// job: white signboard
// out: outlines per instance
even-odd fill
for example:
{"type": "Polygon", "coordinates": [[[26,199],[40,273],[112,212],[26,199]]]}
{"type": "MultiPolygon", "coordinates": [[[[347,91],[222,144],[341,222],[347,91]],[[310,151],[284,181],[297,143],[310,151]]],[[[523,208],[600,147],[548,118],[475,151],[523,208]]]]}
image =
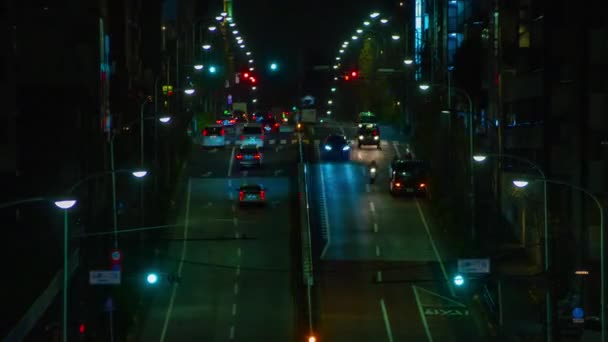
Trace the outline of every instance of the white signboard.
{"type": "Polygon", "coordinates": [[[246,113],[247,111],[247,103],[245,102],[234,102],[232,105],[233,111],[237,111],[235,110],[241,111],[246,113]]]}
{"type": "Polygon", "coordinates": [[[119,285],[121,282],[121,271],[99,270],[94,271],[90,271],[89,276],[89,283],[92,285],[119,285]]]}
{"type": "Polygon", "coordinates": [[[458,259],[458,273],[490,273],[490,260],[486,258],[487,259],[458,259]]]}

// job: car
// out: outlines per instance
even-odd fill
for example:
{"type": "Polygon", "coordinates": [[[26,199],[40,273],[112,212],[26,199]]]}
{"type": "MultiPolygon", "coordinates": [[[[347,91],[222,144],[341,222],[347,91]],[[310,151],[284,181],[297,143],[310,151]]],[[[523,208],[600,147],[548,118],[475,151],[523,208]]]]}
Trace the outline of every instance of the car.
{"type": "Polygon", "coordinates": [[[417,160],[395,159],[391,164],[389,168],[390,177],[389,184],[389,190],[392,195],[409,194],[422,196],[426,196],[428,189],[428,168],[425,161],[417,160]]]}
{"type": "Polygon", "coordinates": [[[255,204],[262,205],[266,204],[266,191],[262,185],[258,184],[252,184],[250,185],[246,184],[239,187],[239,204],[242,206],[249,204],[255,204]]]}
{"type": "Polygon", "coordinates": [[[262,124],[264,129],[267,133],[274,132],[279,132],[280,128],[280,126],[276,119],[272,116],[270,115],[268,116],[262,120],[262,124]]]}
{"type": "Polygon", "coordinates": [[[240,137],[241,145],[248,145],[253,144],[260,148],[264,149],[264,140],[265,136],[264,131],[261,125],[256,123],[248,123],[243,126],[240,137]]]}
{"type": "Polygon", "coordinates": [[[350,160],[350,145],[348,140],[344,135],[336,134],[331,134],[325,138],[322,144],[322,156],[328,159],[346,160],[350,160]]]}
{"type": "Polygon", "coordinates": [[[221,125],[225,127],[233,127],[236,123],[237,119],[233,117],[229,116],[225,116],[225,117],[217,119],[216,122],[216,124],[221,125]]]}
{"type": "Polygon", "coordinates": [[[364,128],[359,128],[358,133],[357,139],[359,149],[363,146],[370,145],[374,145],[377,149],[381,149],[380,134],[379,128],[375,127],[375,128],[362,127],[364,128]]]}
{"type": "Polygon", "coordinates": [[[241,145],[238,151],[235,155],[235,158],[241,168],[246,167],[261,167],[263,160],[263,155],[258,147],[254,143],[249,145],[241,145]]]}
{"type": "Polygon", "coordinates": [[[225,147],[225,128],[221,125],[215,124],[213,125],[209,125],[205,127],[202,131],[202,147],[225,147]]]}
{"type": "Polygon", "coordinates": [[[377,122],[378,124],[377,117],[371,112],[361,112],[358,117],[357,120],[358,128],[373,128],[377,127],[377,122]]]}

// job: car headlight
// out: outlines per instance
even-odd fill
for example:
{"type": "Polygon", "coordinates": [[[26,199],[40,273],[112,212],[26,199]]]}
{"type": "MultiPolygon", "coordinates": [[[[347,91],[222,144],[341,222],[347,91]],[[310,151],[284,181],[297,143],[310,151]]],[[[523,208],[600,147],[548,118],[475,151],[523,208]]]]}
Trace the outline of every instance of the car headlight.
{"type": "Polygon", "coordinates": [[[374,136],[374,140],[379,140],[379,136],[374,136]]]}
{"type": "Polygon", "coordinates": [[[376,168],[374,167],[373,166],[370,170],[371,173],[375,173],[376,172],[376,168]]]}
{"type": "Polygon", "coordinates": [[[324,147],[326,151],[331,151],[332,150],[331,146],[327,145],[324,146],[324,147]]]}
{"type": "Polygon", "coordinates": [[[358,124],[358,127],[361,128],[364,126],[362,124],[358,124]]]}
{"type": "Polygon", "coordinates": [[[362,136],[361,134],[359,137],[360,140],[363,140],[364,138],[363,134],[362,136]]]}
{"type": "Polygon", "coordinates": [[[344,146],[342,150],[345,151],[349,150],[350,148],[350,146],[346,145],[348,146],[344,146]]]}

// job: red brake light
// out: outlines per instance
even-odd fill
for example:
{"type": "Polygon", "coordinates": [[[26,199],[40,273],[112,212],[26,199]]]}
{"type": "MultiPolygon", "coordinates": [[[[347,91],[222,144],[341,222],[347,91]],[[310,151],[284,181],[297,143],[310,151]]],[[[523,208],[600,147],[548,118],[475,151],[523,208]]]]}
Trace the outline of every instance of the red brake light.
{"type": "Polygon", "coordinates": [[[228,121],[232,124],[233,124],[237,121],[234,119],[232,119],[228,121]]]}
{"type": "Polygon", "coordinates": [[[243,159],[243,155],[240,153],[236,155],[236,159],[241,160],[239,159],[243,159]]]}
{"type": "Polygon", "coordinates": [[[84,322],[83,324],[82,322],[79,326],[79,332],[80,334],[84,334],[86,329],[84,322]]]}
{"type": "Polygon", "coordinates": [[[259,153],[255,155],[254,158],[256,159],[260,159],[261,157],[259,153]]]}
{"type": "Polygon", "coordinates": [[[239,200],[240,200],[242,201],[244,197],[244,193],[243,191],[239,191],[239,200]]]}
{"type": "Polygon", "coordinates": [[[203,136],[207,136],[208,134],[207,130],[205,128],[203,131],[203,136]]]}
{"type": "Polygon", "coordinates": [[[222,127],[221,131],[221,135],[224,136],[225,135],[225,131],[222,127]]]}
{"type": "Polygon", "coordinates": [[[277,127],[280,125],[277,123],[275,123],[274,126],[277,127]]]}
{"type": "Polygon", "coordinates": [[[222,120],[216,120],[217,125],[218,124],[221,124],[222,122],[222,120]]]}
{"type": "Polygon", "coordinates": [[[265,200],[265,191],[263,190],[261,191],[260,192],[260,196],[261,200],[265,200]]]}

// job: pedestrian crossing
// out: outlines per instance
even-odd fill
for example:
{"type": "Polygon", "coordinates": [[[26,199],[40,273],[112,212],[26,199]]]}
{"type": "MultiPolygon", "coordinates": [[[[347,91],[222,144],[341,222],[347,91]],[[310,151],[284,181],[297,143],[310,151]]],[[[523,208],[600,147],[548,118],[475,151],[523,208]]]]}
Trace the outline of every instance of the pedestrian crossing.
{"type": "MultiPolygon", "coordinates": [[[[270,139],[265,141],[265,145],[298,145],[298,139],[270,139]]],[[[399,144],[407,145],[406,143],[395,140],[381,140],[381,146],[388,145],[401,145],[399,144]]],[[[302,139],[303,144],[308,144],[312,143],[316,145],[319,145],[321,141],[320,139],[302,139]]],[[[238,146],[242,144],[242,140],[238,140],[232,141],[226,140],[225,145],[228,146],[238,146]]],[[[350,140],[350,145],[357,145],[357,140],[353,139],[354,140],[350,140]]]]}

